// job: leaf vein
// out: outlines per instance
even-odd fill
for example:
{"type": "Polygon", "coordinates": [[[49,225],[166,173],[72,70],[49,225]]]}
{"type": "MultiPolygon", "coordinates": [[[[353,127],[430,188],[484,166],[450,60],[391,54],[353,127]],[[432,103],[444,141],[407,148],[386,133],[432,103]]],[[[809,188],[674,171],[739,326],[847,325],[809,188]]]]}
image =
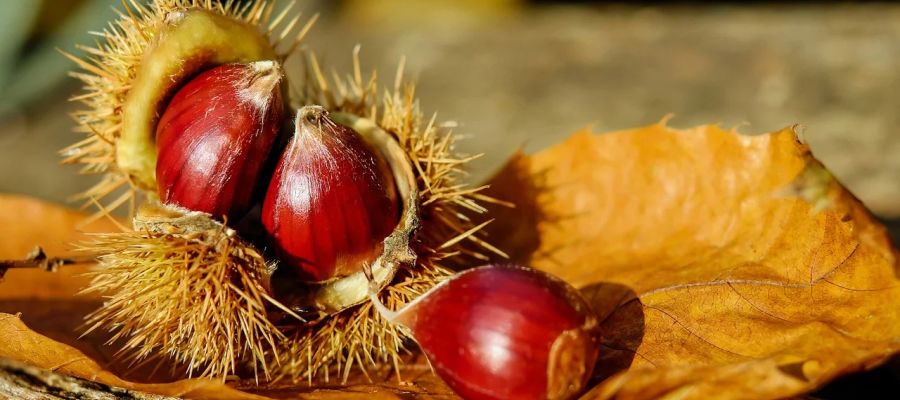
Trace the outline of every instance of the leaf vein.
{"type": "Polygon", "coordinates": [[[726,349],[714,343],[700,335],[696,333],[688,327],[677,318],[668,312],[660,308],[648,305],[644,305],[645,308],[651,309],[659,312],[667,316],[672,319],[675,324],[676,324],[691,335],[697,338],[703,342],[711,346],[724,352],[732,354],[740,357],[747,358],[755,359],[755,357],[748,356],[737,352],[726,349]]]}

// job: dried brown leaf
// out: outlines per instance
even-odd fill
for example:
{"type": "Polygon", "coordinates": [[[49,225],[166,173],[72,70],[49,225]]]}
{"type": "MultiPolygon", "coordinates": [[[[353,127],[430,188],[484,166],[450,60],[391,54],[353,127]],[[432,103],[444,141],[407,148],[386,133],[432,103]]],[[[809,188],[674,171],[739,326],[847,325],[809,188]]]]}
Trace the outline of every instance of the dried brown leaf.
{"type": "Polygon", "coordinates": [[[494,209],[490,238],[516,260],[549,271],[584,289],[603,320],[601,357],[596,371],[599,384],[584,397],[592,399],[687,398],[782,398],[809,391],[842,374],[873,367],[900,350],[900,291],[896,255],[882,226],[816,161],[791,128],[761,136],[745,136],[710,125],[680,131],[661,124],[598,136],[582,131],[561,144],[533,155],[518,155],[492,180],[489,195],[518,204],[517,209],[494,209]]]}

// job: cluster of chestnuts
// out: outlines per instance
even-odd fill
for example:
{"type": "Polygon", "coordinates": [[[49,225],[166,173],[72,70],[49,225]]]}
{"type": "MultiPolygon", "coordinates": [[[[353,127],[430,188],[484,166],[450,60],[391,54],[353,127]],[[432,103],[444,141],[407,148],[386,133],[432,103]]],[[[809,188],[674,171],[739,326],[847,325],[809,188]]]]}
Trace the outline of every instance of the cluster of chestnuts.
{"type": "MultiPolygon", "coordinates": [[[[380,242],[392,231],[399,218],[399,201],[390,170],[385,161],[352,129],[335,123],[321,106],[303,106],[294,117],[294,133],[280,153],[276,147],[283,112],[280,97],[281,70],[275,62],[263,61],[246,64],[228,64],[206,70],[185,84],[172,98],[162,115],[156,134],[159,156],[157,175],[160,198],[165,202],[231,220],[241,220],[262,195],[261,220],[268,244],[282,263],[303,280],[323,281],[353,273],[377,257],[380,242]],[[269,159],[277,160],[270,176],[269,159]]],[[[385,318],[410,330],[440,376],[459,394],[469,399],[567,398],[580,390],[597,360],[596,321],[574,288],[544,273],[521,267],[491,265],[463,271],[438,285],[400,310],[390,311],[374,295],[370,296],[385,318]]]]}
{"type": "Polygon", "coordinates": [[[261,221],[266,233],[266,244],[298,278],[308,281],[324,281],[354,272],[377,257],[380,243],[394,229],[399,219],[399,201],[390,171],[384,160],[354,131],[332,121],[323,107],[307,106],[299,110],[294,119],[295,130],[286,147],[276,150],[284,109],[281,93],[282,71],[275,61],[260,61],[247,64],[225,64],[202,72],[179,89],[165,108],[157,126],[156,137],[158,156],[156,173],[160,199],[166,203],[209,214],[222,220],[239,221],[261,200],[261,221]],[[277,161],[272,172],[270,162],[277,161]]]}
{"type": "MultiPolygon", "coordinates": [[[[434,369],[455,392],[468,399],[567,399],[582,391],[597,359],[597,320],[577,291],[561,280],[530,268],[493,264],[441,275],[411,301],[389,307],[379,297],[399,274],[400,266],[414,271],[419,260],[415,245],[429,234],[420,219],[444,220],[460,238],[477,229],[456,222],[457,212],[448,208],[441,217],[419,215],[425,204],[420,196],[426,168],[414,168],[409,149],[400,145],[399,133],[332,104],[315,105],[305,101],[296,111],[289,107],[286,78],[274,46],[254,30],[271,16],[271,7],[254,2],[245,8],[188,0],[154,0],[152,10],[141,10],[144,20],[125,20],[123,32],[108,34],[111,46],[127,54],[107,60],[113,67],[136,61],[141,65],[120,70],[119,88],[126,94],[124,103],[100,84],[97,95],[114,103],[114,107],[90,105],[118,140],[113,146],[115,166],[94,169],[118,171],[136,189],[153,192],[147,200],[177,215],[200,215],[201,229],[221,231],[247,245],[236,253],[241,257],[260,261],[267,271],[245,275],[243,282],[261,282],[255,293],[270,292],[270,300],[303,324],[314,327],[326,318],[370,302],[375,311],[364,318],[380,318],[416,340],[434,369]],[[149,49],[120,45],[134,39],[151,40],[149,49]],[[124,117],[108,120],[107,109],[123,110],[124,117]],[[148,36],[145,29],[161,30],[148,36]]],[[[102,246],[108,252],[99,259],[112,267],[97,274],[120,272],[119,278],[93,281],[98,288],[126,291],[96,317],[98,325],[125,326],[143,336],[130,342],[143,344],[145,353],[160,343],[187,342],[204,327],[183,327],[185,319],[167,319],[155,330],[136,327],[150,322],[137,307],[122,283],[139,274],[144,245],[114,238],[102,246]],[[120,246],[138,256],[116,258],[120,246]]],[[[246,317],[210,316],[218,331],[247,330],[261,312],[268,322],[267,310],[256,302],[246,317]]],[[[134,233],[142,241],[170,235],[189,241],[201,236],[195,230],[173,229],[185,219],[173,218],[163,227],[134,233]]],[[[107,145],[97,140],[81,142],[73,159],[110,159],[85,155],[109,153],[107,145]]],[[[166,241],[156,243],[159,268],[196,268],[167,262],[180,254],[166,241]]],[[[229,257],[235,250],[221,250],[222,242],[200,242],[201,251],[229,257]]],[[[216,355],[196,357],[203,349],[184,349],[176,345],[168,350],[188,354],[180,359],[208,361],[216,355]]],[[[232,294],[249,302],[232,277],[214,287],[234,289],[232,294]]],[[[264,330],[275,326],[265,324],[250,337],[275,342],[264,330]]],[[[432,147],[423,150],[430,155],[448,141],[430,139],[432,147]]],[[[167,316],[176,303],[159,303],[159,314],[167,316]]],[[[235,371],[229,358],[215,373],[235,371]]],[[[267,357],[265,351],[250,345],[257,360],[267,357]]],[[[136,232],[147,226],[140,215],[135,220],[136,232]]],[[[103,75],[85,81],[93,86],[107,77],[103,75]]],[[[447,171],[432,172],[437,178],[449,175],[447,171]]],[[[216,332],[205,338],[223,341],[216,332]]],[[[272,312],[273,321],[285,315],[272,312]]],[[[96,129],[86,121],[87,132],[96,129]]]]}

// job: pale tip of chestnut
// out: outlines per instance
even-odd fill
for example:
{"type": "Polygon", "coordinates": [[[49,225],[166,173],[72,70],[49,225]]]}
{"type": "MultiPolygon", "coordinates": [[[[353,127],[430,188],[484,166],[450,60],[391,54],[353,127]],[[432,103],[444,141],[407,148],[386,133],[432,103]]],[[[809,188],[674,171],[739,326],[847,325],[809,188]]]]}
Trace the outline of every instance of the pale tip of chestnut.
{"type": "Polygon", "coordinates": [[[261,110],[267,109],[273,101],[273,92],[284,76],[280,63],[269,60],[252,62],[248,64],[248,69],[250,73],[245,77],[246,81],[241,87],[239,94],[244,100],[250,102],[261,110]]]}
{"type": "Polygon", "coordinates": [[[328,117],[329,113],[324,107],[316,105],[307,105],[298,110],[295,121],[295,127],[297,128],[297,132],[301,132],[304,126],[317,126],[323,123],[334,124],[328,117]]]}
{"type": "MultiPolygon", "coordinates": [[[[308,151],[326,152],[318,146],[323,146],[323,140],[339,139],[338,143],[340,143],[340,138],[334,135],[339,128],[337,124],[331,120],[329,112],[324,107],[316,105],[308,105],[298,109],[294,122],[294,136],[296,140],[295,144],[304,148],[308,151]],[[328,139],[324,136],[330,136],[328,139]]],[[[332,144],[336,146],[343,146],[339,144],[332,144]]],[[[332,150],[341,151],[337,148],[332,150]]]]}

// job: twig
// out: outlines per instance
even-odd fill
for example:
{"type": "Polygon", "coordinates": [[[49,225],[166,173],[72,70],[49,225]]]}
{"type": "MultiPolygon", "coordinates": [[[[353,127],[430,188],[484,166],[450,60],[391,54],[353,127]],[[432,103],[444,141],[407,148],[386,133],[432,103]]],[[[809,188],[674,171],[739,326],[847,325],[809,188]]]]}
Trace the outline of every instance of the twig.
{"type": "Polygon", "coordinates": [[[95,261],[95,257],[91,256],[71,257],[64,258],[58,257],[48,257],[41,247],[37,246],[25,259],[19,260],[0,260],[0,278],[2,278],[7,270],[17,268],[38,268],[43,269],[49,272],[55,272],[61,266],[66,265],[86,263],[95,261]]]}

